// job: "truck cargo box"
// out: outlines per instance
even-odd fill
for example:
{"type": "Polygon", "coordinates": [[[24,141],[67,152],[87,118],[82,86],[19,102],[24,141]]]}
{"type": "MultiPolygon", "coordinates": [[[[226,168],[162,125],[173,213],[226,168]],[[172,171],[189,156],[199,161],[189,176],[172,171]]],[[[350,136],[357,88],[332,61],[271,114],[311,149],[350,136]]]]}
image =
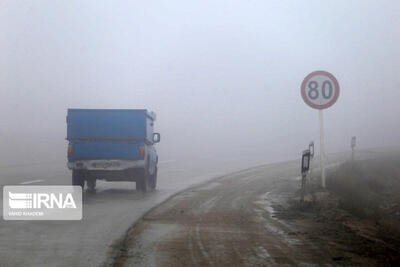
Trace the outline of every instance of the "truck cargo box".
{"type": "Polygon", "coordinates": [[[140,159],[138,151],[141,144],[152,142],[153,134],[153,122],[155,119],[155,113],[150,113],[146,110],[110,109],[68,109],[67,122],[67,138],[72,146],[73,152],[68,158],[69,161],[87,159],[140,159]]]}

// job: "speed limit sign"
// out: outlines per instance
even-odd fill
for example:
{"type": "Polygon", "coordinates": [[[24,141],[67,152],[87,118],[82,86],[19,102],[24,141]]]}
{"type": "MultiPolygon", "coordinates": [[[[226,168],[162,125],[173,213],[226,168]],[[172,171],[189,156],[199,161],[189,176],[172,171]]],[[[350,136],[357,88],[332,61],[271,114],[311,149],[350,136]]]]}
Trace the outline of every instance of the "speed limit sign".
{"type": "Polygon", "coordinates": [[[320,161],[321,177],[322,187],[325,188],[326,187],[325,178],[325,173],[324,160],[325,156],[324,149],[323,117],[323,110],[333,105],[337,100],[339,96],[340,90],[339,85],[337,80],[331,73],[324,71],[315,71],[306,76],[301,85],[301,93],[302,97],[306,104],[307,104],[313,108],[319,110],[320,134],[320,161]]]}
{"type": "Polygon", "coordinates": [[[335,77],[331,74],[325,71],[315,71],[306,76],[301,85],[301,92],[303,100],[311,107],[317,109],[325,109],[331,106],[335,103],[339,96],[340,90],[338,82],[335,77]]]}

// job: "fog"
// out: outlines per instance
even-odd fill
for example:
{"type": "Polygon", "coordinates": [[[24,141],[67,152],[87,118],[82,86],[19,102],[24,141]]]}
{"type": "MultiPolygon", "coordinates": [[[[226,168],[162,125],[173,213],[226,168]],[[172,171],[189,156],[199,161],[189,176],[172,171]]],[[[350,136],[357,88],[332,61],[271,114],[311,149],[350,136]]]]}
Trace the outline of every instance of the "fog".
{"type": "Polygon", "coordinates": [[[318,111],[306,105],[300,95],[300,85],[306,75],[315,70],[330,71],[339,81],[341,92],[336,104],[324,111],[326,153],[349,150],[351,136],[357,136],[358,148],[400,145],[400,27],[400,1],[361,1],[0,1],[0,145],[1,151],[0,166],[23,163],[66,161],[66,113],[68,108],[145,108],[157,112],[156,130],[162,134],[162,140],[158,147],[160,158],[165,160],[183,158],[257,158],[272,161],[296,158],[312,139],[318,147],[319,134],[318,111]]]}

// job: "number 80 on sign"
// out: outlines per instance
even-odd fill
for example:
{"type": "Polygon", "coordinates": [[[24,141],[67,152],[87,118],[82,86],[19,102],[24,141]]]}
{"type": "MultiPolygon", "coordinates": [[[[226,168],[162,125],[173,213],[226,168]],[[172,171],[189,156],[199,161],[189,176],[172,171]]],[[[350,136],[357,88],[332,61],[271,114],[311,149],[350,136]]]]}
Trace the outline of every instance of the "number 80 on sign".
{"type": "Polygon", "coordinates": [[[317,109],[325,109],[329,107],[335,103],[339,96],[340,90],[339,85],[335,77],[331,74],[325,71],[315,71],[306,76],[302,83],[301,88],[301,92],[303,100],[311,107],[317,109]]]}

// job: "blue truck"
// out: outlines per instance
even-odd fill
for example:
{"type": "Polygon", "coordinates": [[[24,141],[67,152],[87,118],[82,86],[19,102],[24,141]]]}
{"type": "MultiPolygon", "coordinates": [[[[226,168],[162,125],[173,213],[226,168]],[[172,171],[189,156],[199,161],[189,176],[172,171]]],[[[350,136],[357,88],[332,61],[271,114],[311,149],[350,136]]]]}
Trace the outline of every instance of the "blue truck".
{"type": "Polygon", "coordinates": [[[153,133],[154,123],[156,119],[156,114],[143,109],[68,109],[67,120],[68,160],[67,167],[72,170],[72,184],[81,186],[83,188],[86,180],[87,190],[95,190],[97,179],[109,181],[132,181],[136,182],[136,189],[143,192],[156,188],[157,180],[157,170],[158,156],[154,144],[160,142],[160,133],[153,133]]]}

